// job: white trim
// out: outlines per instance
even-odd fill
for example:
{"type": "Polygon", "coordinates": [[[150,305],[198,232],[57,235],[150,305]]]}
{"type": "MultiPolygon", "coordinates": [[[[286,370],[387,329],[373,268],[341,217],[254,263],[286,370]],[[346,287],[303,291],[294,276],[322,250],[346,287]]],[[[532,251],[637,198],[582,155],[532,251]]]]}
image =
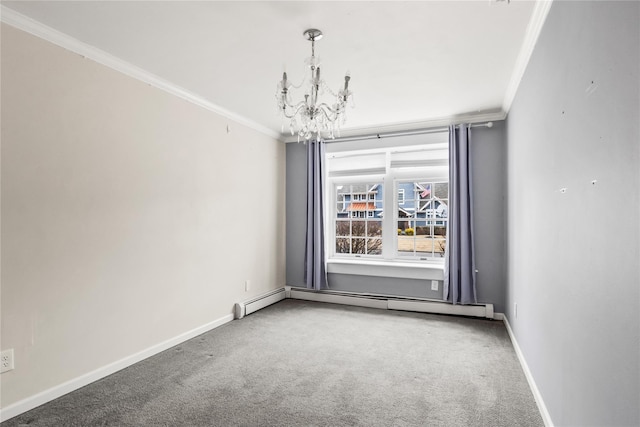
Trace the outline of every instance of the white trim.
{"type": "Polygon", "coordinates": [[[508,113],[510,109],[535,47],[545,21],[552,4],[553,0],[536,0],[533,12],[526,31],[524,40],[514,67],[512,75],[506,90],[503,102],[503,111],[508,113]]]}
{"type": "Polygon", "coordinates": [[[3,5],[0,5],[0,20],[6,24],[31,34],[82,56],[138,80],[220,115],[277,140],[281,140],[282,135],[256,122],[224,108],[206,99],[119,58],[32,19],[17,12],[3,5]]]}
{"type": "Polygon", "coordinates": [[[233,320],[233,314],[228,314],[218,319],[169,339],[139,352],[114,362],[90,372],[19,401],[4,408],[0,409],[0,421],[5,421],[55,399],[119,371],[141,361],[204,333],[216,328],[233,320]]]}
{"type": "Polygon", "coordinates": [[[327,261],[327,272],[337,274],[362,275],[369,276],[399,278],[427,280],[444,280],[444,264],[419,262],[407,262],[387,260],[367,260],[360,258],[350,258],[332,258],[327,261]]]}
{"type": "Polygon", "coordinates": [[[502,313],[497,313],[494,317],[496,320],[501,315],[503,321],[514,348],[519,361],[521,365],[539,410],[544,423],[546,427],[553,427],[554,425],[540,392],[536,384],[533,376],[529,368],[525,358],[520,348],[506,316],[502,313]]]}

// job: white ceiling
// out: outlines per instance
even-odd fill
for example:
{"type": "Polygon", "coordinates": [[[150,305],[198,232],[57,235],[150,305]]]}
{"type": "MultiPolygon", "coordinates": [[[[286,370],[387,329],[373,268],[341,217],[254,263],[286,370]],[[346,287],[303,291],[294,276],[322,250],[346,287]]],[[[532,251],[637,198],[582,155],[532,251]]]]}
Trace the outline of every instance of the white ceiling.
{"type": "Polygon", "coordinates": [[[352,77],[350,85],[355,97],[355,109],[349,109],[345,133],[361,132],[365,128],[378,129],[413,128],[431,123],[472,116],[487,118],[504,116],[528,56],[527,48],[536,37],[533,21],[538,3],[524,0],[501,1],[478,0],[474,1],[255,1],[3,1],[4,6],[146,71],[208,102],[258,128],[280,132],[281,122],[275,107],[276,84],[286,68],[291,81],[300,82],[303,76],[304,59],[310,55],[310,43],[301,35],[306,28],[320,28],[325,37],[316,43],[316,54],[322,59],[324,79],[335,91],[342,84],[345,71],[349,70],[352,77]]]}

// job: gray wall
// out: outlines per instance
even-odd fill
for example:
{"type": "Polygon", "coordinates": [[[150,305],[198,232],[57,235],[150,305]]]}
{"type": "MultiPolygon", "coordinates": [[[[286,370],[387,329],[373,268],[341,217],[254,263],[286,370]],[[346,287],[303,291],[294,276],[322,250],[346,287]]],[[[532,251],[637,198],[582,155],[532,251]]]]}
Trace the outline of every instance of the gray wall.
{"type": "Polygon", "coordinates": [[[494,127],[490,129],[484,128],[473,128],[471,148],[473,188],[474,194],[474,229],[477,278],[477,296],[479,302],[493,303],[495,312],[505,312],[506,266],[506,158],[505,122],[494,122],[494,127]]]}
{"type": "Polygon", "coordinates": [[[640,344],[639,265],[640,254],[639,205],[639,98],[640,2],[554,2],[508,117],[507,128],[508,154],[508,309],[506,314],[554,424],[560,426],[640,426],[639,357],[640,344]]]}
{"type": "MultiPolygon", "coordinates": [[[[505,216],[506,208],[504,195],[506,190],[505,179],[505,135],[504,122],[495,122],[493,128],[473,128],[472,166],[476,197],[474,201],[476,212],[475,223],[478,278],[478,302],[493,303],[496,311],[500,312],[504,311],[505,279],[505,216]]],[[[286,244],[287,258],[287,285],[304,287],[304,257],[306,201],[306,148],[304,144],[291,143],[286,146],[287,236],[286,244]]],[[[329,274],[329,284],[332,289],[356,292],[385,294],[436,299],[441,297],[441,291],[431,291],[430,282],[412,279],[394,279],[379,277],[336,274],[329,274]]],[[[364,140],[361,144],[370,144],[364,140]]]]}
{"type": "Polygon", "coordinates": [[[302,143],[287,143],[286,148],[286,284],[290,286],[304,286],[304,268],[306,216],[306,145],[302,143]]]}

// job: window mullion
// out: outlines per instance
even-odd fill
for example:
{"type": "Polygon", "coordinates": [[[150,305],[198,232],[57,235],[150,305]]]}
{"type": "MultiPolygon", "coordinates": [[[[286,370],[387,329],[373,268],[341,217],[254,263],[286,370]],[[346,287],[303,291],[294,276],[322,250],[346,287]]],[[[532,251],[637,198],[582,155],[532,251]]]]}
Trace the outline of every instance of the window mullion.
{"type": "Polygon", "coordinates": [[[396,212],[394,212],[397,195],[395,194],[394,181],[391,172],[391,153],[387,151],[386,156],[385,176],[383,180],[384,193],[383,194],[383,210],[384,214],[383,219],[383,230],[382,234],[383,240],[383,258],[387,260],[393,260],[396,256],[395,240],[397,232],[394,226],[396,212]]]}

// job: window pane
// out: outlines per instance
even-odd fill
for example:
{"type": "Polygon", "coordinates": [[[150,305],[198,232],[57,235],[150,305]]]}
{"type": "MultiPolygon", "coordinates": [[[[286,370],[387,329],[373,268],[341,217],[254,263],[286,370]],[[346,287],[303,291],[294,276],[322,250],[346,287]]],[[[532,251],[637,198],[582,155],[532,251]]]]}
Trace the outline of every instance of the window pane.
{"type": "Polygon", "coordinates": [[[356,254],[365,254],[365,239],[363,238],[353,238],[352,240],[352,244],[351,253],[356,254]]]}
{"type": "Polygon", "coordinates": [[[415,246],[417,255],[424,256],[431,256],[433,251],[433,239],[429,236],[422,235],[424,236],[416,236],[415,246]]]}
{"type": "Polygon", "coordinates": [[[350,234],[350,222],[348,221],[336,221],[336,236],[349,236],[350,234]]]}
{"type": "Polygon", "coordinates": [[[398,238],[397,248],[399,256],[408,256],[406,255],[412,256],[415,251],[415,241],[414,236],[403,235],[399,235],[398,238]]]}
{"type": "Polygon", "coordinates": [[[417,225],[416,228],[416,232],[415,234],[419,236],[432,236],[434,231],[433,232],[433,227],[432,227],[428,225],[424,225],[427,223],[425,221],[419,222],[418,223],[423,225],[417,225]]]}
{"type": "Polygon", "coordinates": [[[336,253],[342,254],[349,253],[350,253],[350,239],[346,238],[336,238],[336,253]]]}
{"type": "Polygon", "coordinates": [[[446,246],[446,240],[444,239],[435,239],[434,242],[434,252],[436,257],[444,257],[446,246]]]}
{"type": "Polygon", "coordinates": [[[354,184],[350,186],[352,187],[352,193],[356,193],[365,194],[367,193],[369,188],[368,184],[354,184]]]}
{"type": "Polygon", "coordinates": [[[355,236],[364,236],[365,234],[366,221],[353,221],[352,224],[352,235],[355,236]]]}
{"type": "Polygon", "coordinates": [[[367,239],[367,253],[373,255],[377,255],[381,254],[382,246],[382,240],[380,239],[367,239]]]}
{"type": "Polygon", "coordinates": [[[419,182],[416,186],[419,199],[423,200],[427,200],[432,198],[433,191],[432,186],[432,184],[428,182],[419,182]]]}
{"type": "Polygon", "coordinates": [[[437,236],[445,237],[446,235],[446,221],[437,221],[438,224],[433,227],[433,234],[437,236]]]}
{"type": "Polygon", "coordinates": [[[438,198],[439,199],[448,199],[448,187],[449,189],[448,183],[435,183],[434,186],[434,197],[438,198]]]}
{"type": "Polygon", "coordinates": [[[369,237],[373,237],[380,236],[382,235],[382,222],[380,221],[368,221],[367,224],[367,234],[365,234],[369,237]]]}

